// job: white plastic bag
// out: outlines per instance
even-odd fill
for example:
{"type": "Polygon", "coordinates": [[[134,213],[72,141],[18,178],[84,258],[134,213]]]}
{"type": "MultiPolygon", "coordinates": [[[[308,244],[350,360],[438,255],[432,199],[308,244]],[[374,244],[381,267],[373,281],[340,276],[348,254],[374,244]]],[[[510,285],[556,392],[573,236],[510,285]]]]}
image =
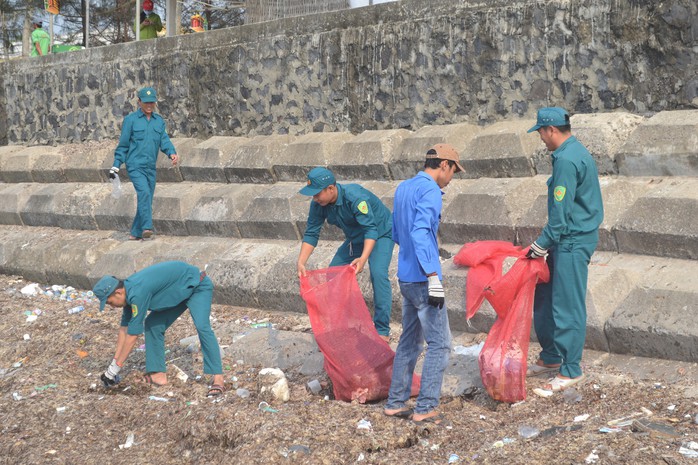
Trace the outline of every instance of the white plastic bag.
{"type": "Polygon", "coordinates": [[[119,176],[118,175],[114,177],[116,178],[111,179],[112,187],[112,189],[111,196],[116,199],[120,198],[122,194],[122,188],[119,176]]]}

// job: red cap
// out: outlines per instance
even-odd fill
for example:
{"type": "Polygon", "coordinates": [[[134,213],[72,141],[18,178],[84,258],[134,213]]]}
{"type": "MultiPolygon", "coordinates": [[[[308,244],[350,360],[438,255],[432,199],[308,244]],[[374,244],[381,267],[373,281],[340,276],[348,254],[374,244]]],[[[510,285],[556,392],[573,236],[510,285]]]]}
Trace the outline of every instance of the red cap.
{"type": "Polygon", "coordinates": [[[143,3],[143,10],[148,11],[152,11],[154,6],[152,0],[144,0],[143,3]]]}

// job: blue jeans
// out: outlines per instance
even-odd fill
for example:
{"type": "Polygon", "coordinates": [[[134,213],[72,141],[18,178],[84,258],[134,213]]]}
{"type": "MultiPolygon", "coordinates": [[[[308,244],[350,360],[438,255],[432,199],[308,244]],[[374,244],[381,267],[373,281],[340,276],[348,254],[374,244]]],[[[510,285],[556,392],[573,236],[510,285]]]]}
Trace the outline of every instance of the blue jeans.
{"type": "Polygon", "coordinates": [[[401,409],[410,396],[413,375],[417,360],[423,349],[423,344],[426,340],[427,346],[422,372],[420,389],[415,409],[415,413],[424,414],[430,412],[438,406],[443,379],[443,374],[448,363],[450,351],[451,336],[446,306],[440,309],[428,304],[428,282],[409,283],[400,281],[399,286],[403,297],[402,316],[403,331],[399,341],[394,360],[391,384],[386,409],[401,409]]]}

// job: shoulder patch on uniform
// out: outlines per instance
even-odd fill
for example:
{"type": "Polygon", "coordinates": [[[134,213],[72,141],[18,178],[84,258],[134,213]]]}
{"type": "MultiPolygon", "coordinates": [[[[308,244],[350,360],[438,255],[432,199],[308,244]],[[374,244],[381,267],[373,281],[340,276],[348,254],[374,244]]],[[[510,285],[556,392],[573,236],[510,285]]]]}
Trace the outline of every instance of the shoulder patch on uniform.
{"type": "Polygon", "coordinates": [[[132,317],[136,318],[135,317],[138,315],[138,309],[137,305],[132,304],[132,317]]]}
{"type": "Polygon", "coordinates": [[[566,193],[566,188],[563,186],[556,186],[554,189],[554,196],[555,200],[559,202],[563,200],[566,193]]]}
{"type": "Polygon", "coordinates": [[[366,201],[362,201],[358,204],[357,208],[361,213],[366,214],[368,213],[368,205],[366,201]]]}

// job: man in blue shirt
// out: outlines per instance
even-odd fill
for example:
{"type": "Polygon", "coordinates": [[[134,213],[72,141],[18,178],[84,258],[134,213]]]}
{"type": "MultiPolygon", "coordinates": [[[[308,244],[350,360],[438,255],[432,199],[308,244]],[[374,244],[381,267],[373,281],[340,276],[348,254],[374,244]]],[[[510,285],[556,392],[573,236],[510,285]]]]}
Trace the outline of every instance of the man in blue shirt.
{"type": "Polygon", "coordinates": [[[586,148],[572,135],[569,115],[563,108],[548,107],[538,110],[537,123],[528,132],[537,131],[548,150],[552,152],[553,173],[548,182],[548,221],[539,237],[530,246],[527,256],[534,259],[548,256],[547,261],[550,271],[550,281],[537,285],[534,302],[534,327],[542,349],[538,361],[529,367],[527,375],[532,376],[550,372],[558,372],[557,376],[551,379],[544,389],[558,391],[569,387],[585,379],[580,366],[586,333],[586,291],[589,262],[598,242],[598,229],[603,220],[603,205],[596,163],[586,148]]]}
{"type": "Polygon", "coordinates": [[[427,151],[424,169],[414,177],[401,183],[395,193],[393,217],[393,239],[399,245],[398,266],[398,280],[403,299],[402,318],[403,331],[396,352],[389,395],[384,411],[385,415],[411,419],[418,423],[442,423],[443,417],[436,409],[439,404],[443,375],[449,359],[451,337],[442,281],[437,235],[441,214],[443,189],[448,185],[455,173],[462,171],[456,150],[448,144],[438,144],[427,151]],[[414,368],[426,340],[427,346],[421,378],[421,386],[414,412],[405,405],[410,395],[414,368]]]}
{"type": "Polygon", "coordinates": [[[376,195],[357,184],[337,184],[332,171],[322,167],[317,167],[309,171],[307,185],[299,191],[302,195],[312,196],[306,230],[303,239],[297,265],[299,278],[306,275],[306,263],[318,243],[320,232],[325,221],[342,229],[346,239],[337,251],[329,266],[337,266],[349,264],[355,267],[355,274],[360,273],[368,261],[370,268],[370,278],[374,293],[374,324],[378,333],[384,341],[389,342],[392,293],[388,272],[394,246],[391,235],[392,225],[390,212],[376,195]]]}
{"type": "Polygon", "coordinates": [[[173,167],[177,164],[179,159],[166,131],[165,123],[162,117],[154,111],[157,98],[156,91],[151,87],[145,87],[138,92],[138,98],[139,110],[130,114],[124,118],[121,136],[115,151],[113,166],[109,172],[109,177],[113,179],[118,176],[119,169],[124,162],[127,167],[127,171],[137,195],[137,209],[130,232],[130,240],[148,239],[153,236],[152,204],[156,182],[156,163],[159,151],[163,152],[171,159],[173,167]]]}
{"type": "Polygon", "coordinates": [[[208,396],[220,395],[225,392],[219,344],[210,324],[213,284],[206,274],[195,267],[180,261],[158,263],[146,268],[121,281],[112,276],[104,276],[94,287],[93,292],[100,301],[100,311],[107,305],[123,308],[115,355],[111,363],[101,378],[105,387],[115,386],[119,381],[118,375],[123,364],[136,343],[140,334],[145,334],[146,369],[145,382],[159,386],[167,383],[165,354],[165,332],[188,307],[200,340],[204,366],[204,373],[214,375],[208,396]]]}

